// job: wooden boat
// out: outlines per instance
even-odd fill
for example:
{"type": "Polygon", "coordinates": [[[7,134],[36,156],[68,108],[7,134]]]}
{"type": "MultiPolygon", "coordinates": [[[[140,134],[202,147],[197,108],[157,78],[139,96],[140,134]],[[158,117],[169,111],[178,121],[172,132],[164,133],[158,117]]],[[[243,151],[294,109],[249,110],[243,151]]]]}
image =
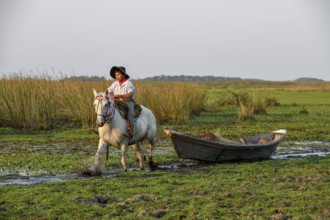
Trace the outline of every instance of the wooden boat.
{"type": "Polygon", "coordinates": [[[284,138],[286,134],[286,130],[283,129],[272,132],[251,137],[240,138],[239,140],[230,140],[215,136],[215,139],[210,140],[180,133],[166,128],[164,131],[170,138],[174,146],[176,153],[179,158],[215,162],[245,160],[260,160],[269,158],[276,149],[278,145],[284,138]]]}

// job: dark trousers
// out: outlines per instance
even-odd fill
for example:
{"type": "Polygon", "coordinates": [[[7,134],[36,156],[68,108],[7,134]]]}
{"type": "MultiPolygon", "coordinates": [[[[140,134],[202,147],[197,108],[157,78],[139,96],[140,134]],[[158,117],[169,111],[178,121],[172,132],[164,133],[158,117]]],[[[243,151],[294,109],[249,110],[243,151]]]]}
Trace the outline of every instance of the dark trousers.
{"type": "Polygon", "coordinates": [[[135,113],[135,104],[134,99],[128,99],[130,100],[125,100],[128,105],[128,121],[129,121],[132,133],[133,134],[134,134],[134,130],[135,118],[136,118],[135,113]]]}

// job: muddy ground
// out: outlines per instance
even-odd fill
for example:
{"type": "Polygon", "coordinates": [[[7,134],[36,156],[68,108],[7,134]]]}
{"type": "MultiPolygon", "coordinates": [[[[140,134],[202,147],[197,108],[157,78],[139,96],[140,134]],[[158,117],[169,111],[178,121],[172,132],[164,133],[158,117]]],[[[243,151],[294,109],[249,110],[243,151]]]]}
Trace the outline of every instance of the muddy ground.
{"type": "MultiPolygon", "coordinates": [[[[74,173],[62,174],[50,174],[46,171],[28,170],[17,167],[8,169],[3,167],[0,170],[0,186],[16,184],[22,185],[37,184],[43,182],[47,182],[62,181],[76,179],[82,179],[89,178],[91,173],[87,170],[81,171],[74,173]]],[[[37,153],[49,154],[53,155],[70,153],[82,156],[94,156],[97,147],[82,143],[49,143],[45,144],[35,143],[22,143],[14,144],[0,143],[0,149],[3,154],[12,154],[16,152],[37,153]]],[[[304,157],[321,157],[330,153],[330,142],[310,141],[301,142],[299,141],[286,141],[277,148],[276,152],[272,155],[270,159],[275,160],[298,159],[304,157]]],[[[177,158],[177,161],[167,162],[158,161],[151,167],[146,166],[144,172],[151,172],[155,170],[163,170],[169,172],[177,172],[184,169],[195,169],[204,166],[212,165],[212,163],[182,159],[177,158]]],[[[154,151],[154,156],[168,154],[175,155],[174,149],[169,142],[163,142],[161,147],[157,147],[154,151]]],[[[106,167],[100,175],[103,178],[111,178],[115,177],[117,173],[123,171],[119,163],[117,167],[106,167]]],[[[120,152],[118,149],[110,148],[109,157],[120,157],[120,152]]],[[[129,157],[135,157],[135,152],[131,150],[127,153],[129,157]]],[[[128,171],[136,171],[140,170],[136,167],[134,168],[129,168],[128,171]]]]}

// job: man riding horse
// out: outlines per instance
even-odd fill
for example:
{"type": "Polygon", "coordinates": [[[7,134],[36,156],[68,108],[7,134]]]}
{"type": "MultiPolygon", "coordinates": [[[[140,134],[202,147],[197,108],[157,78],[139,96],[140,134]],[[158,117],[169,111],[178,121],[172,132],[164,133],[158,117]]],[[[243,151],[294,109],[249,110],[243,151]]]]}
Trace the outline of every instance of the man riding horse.
{"type": "Polygon", "coordinates": [[[149,158],[149,165],[153,164],[152,156],[154,147],[156,142],[157,126],[155,117],[151,110],[142,105],[134,106],[134,98],[135,88],[129,78],[125,68],[121,66],[115,66],[111,68],[110,73],[111,77],[117,80],[104,92],[99,93],[93,88],[94,100],[94,110],[96,114],[96,124],[98,127],[97,132],[99,136],[99,140],[98,149],[95,155],[95,162],[96,168],[100,167],[101,161],[101,155],[104,150],[111,145],[120,149],[122,158],[121,161],[124,171],[127,171],[127,161],[126,159],[128,146],[132,145],[136,151],[139,162],[140,169],[144,169],[144,154],[140,144],[144,141],[150,145],[149,158]],[[114,101],[121,98],[123,105],[129,108],[128,121],[121,113],[119,103],[114,101]],[[136,119],[135,115],[139,115],[136,119]],[[136,109],[138,113],[135,112],[136,109]],[[128,127],[130,128],[128,132],[128,127]]]}
{"type": "Polygon", "coordinates": [[[113,66],[110,71],[110,75],[113,79],[117,79],[116,80],[108,89],[109,95],[112,100],[118,99],[126,102],[128,106],[128,127],[126,135],[129,139],[130,138],[135,134],[134,126],[136,117],[135,116],[135,111],[134,107],[135,105],[134,98],[135,88],[133,84],[129,79],[130,78],[126,71],[125,67],[121,66],[113,66]]]}

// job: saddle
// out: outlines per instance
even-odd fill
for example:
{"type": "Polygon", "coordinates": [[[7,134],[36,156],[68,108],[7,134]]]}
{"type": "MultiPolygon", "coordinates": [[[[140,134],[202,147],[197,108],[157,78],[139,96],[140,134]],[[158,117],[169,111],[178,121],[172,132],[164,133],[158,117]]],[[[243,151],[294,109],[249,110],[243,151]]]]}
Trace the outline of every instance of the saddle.
{"type": "MultiPolygon", "coordinates": [[[[128,106],[126,102],[124,101],[115,99],[115,102],[117,110],[118,110],[123,118],[127,120],[128,118],[128,106]]],[[[135,104],[135,115],[137,119],[141,114],[142,110],[142,109],[140,104],[135,104]]]]}

